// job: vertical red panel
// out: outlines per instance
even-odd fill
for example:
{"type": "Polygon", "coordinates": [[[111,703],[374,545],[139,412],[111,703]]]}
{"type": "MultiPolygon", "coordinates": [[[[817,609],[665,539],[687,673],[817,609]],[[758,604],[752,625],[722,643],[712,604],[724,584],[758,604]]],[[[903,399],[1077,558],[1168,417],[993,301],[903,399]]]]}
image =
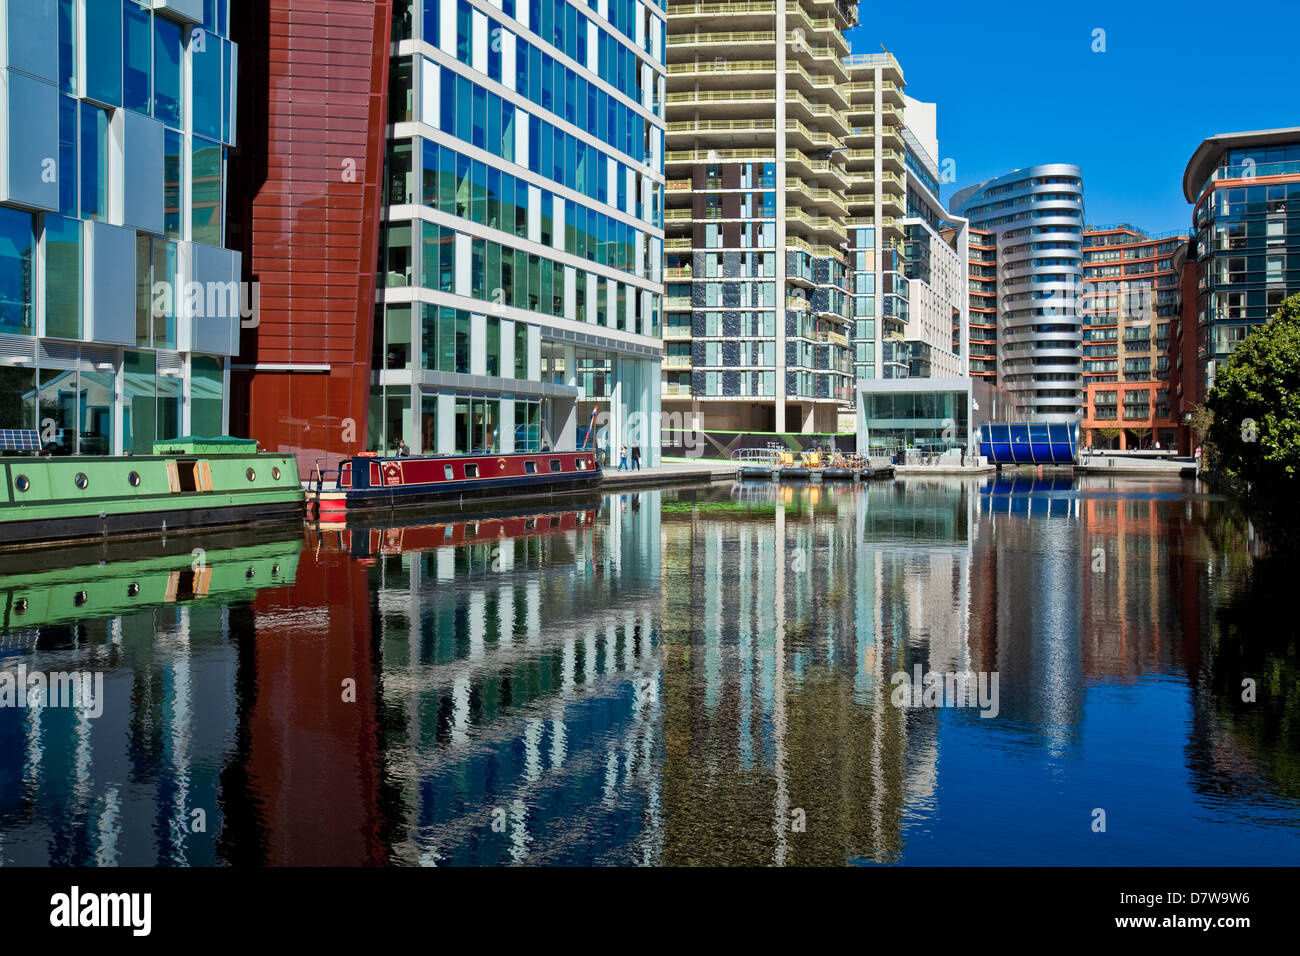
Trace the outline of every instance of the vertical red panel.
{"type": "Polygon", "coordinates": [[[365,449],[386,129],[392,0],[265,0],[244,6],[232,25],[232,37],[240,44],[239,143],[230,165],[230,245],[244,253],[244,279],[260,285],[259,326],[242,332],[241,353],[232,376],[231,432],[256,438],[266,449],[296,453],[305,477],[317,457],[337,458],[365,449]],[[247,368],[267,365],[300,367],[298,372],[247,368]]]}

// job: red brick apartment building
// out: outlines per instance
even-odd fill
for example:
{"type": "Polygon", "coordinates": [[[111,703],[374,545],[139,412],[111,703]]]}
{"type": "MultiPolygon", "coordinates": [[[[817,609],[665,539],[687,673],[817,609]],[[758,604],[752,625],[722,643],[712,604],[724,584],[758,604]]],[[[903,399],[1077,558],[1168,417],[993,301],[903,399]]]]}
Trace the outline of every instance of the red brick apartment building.
{"type": "Polygon", "coordinates": [[[1108,226],[1089,226],[1084,233],[1084,374],[1085,408],[1081,427],[1083,444],[1095,448],[1172,448],[1178,445],[1177,424],[1170,403],[1170,330],[1178,321],[1180,306],[1180,275],[1171,258],[1187,241],[1186,234],[1149,235],[1127,223],[1108,226]]]}

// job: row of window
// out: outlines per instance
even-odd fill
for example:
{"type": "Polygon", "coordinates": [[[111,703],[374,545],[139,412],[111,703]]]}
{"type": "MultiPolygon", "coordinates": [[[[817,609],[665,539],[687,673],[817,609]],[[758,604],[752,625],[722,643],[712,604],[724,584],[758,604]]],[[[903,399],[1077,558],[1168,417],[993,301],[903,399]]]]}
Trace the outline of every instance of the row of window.
{"type": "MultiPolygon", "coordinates": [[[[460,237],[469,241],[468,287],[458,280],[457,260],[458,233],[452,228],[426,222],[418,224],[420,271],[415,273],[413,223],[391,223],[387,228],[387,285],[393,287],[412,285],[473,298],[496,305],[513,307],[556,317],[566,317],[566,266],[548,258],[477,237],[460,237]]],[[[575,275],[573,319],[658,337],[658,297],[650,296],[648,330],[646,326],[645,297],[641,289],[602,276],[579,271],[575,275]]]]}
{"type": "MultiPolygon", "coordinates": [[[[43,333],[51,338],[80,339],[83,335],[83,234],[81,221],[49,214],[38,215],[7,207],[0,207],[0,333],[35,334],[32,281],[35,245],[43,240],[45,268],[44,283],[45,320],[43,333]]],[[[178,243],[138,233],[136,239],[136,346],[169,350],[177,347],[176,297],[160,301],[156,293],[159,283],[169,283],[174,289],[178,273],[178,243]]]]}
{"type": "MultiPolygon", "coordinates": [[[[658,184],[646,190],[646,179],[596,147],[595,143],[571,136],[541,118],[516,109],[514,105],[460,75],[444,70],[440,87],[440,113],[436,117],[426,108],[421,115],[422,120],[461,140],[569,188],[594,201],[604,203],[661,226],[662,188],[658,184]],[[526,136],[527,156],[520,155],[520,132],[516,127],[526,116],[529,121],[526,136]]],[[[397,180],[393,192],[400,192],[405,184],[409,202],[413,200],[413,182],[404,184],[397,180]]],[[[398,110],[393,122],[415,118],[408,110],[398,110]]],[[[593,115],[585,126],[593,131],[598,124],[593,115]]],[[[426,69],[439,69],[426,61],[426,69]]]]}
{"type": "MultiPolygon", "coordinates": [[[[526,239],[532,238],[547,246],[554,246],[555,195],[548,190],[539,189],[538,209],[531,209],[530,182],[426,140],[418,140],[423,158],[422,187],[417,198],[440,211],[526,239]],[[539,229],[530,228],[530,214],[539,221],[539,229]]],[[[569,200],[562,200],[565,222],[564,250],[604,266],[635,274],[637,246],[647,240],[635,226],[569,200]]],[[[399,184],[405,177],[402,171],[410,167],[411,142],[394,143],[389,163],[399,184]]],[[[657,259],[657,244],[650,259],[657,259]]]]}
{"type": "MultiPolygon", "coordinates": [[[[29,369],[0,366],[0,428],[38,430],[45,445],[52,445],[58,454],[110,454],[113,449],[113,412],[117,392],[122,396],[122,448],[126,453],[151,454],[153,442],[177,438],[181,435],[183,382],[180,376],[158,374],[158,357],[152,352],[125,351],[120,375],[112,370],[29,369]]],[[[190,432],[197,434],[221,434],[223,427],[223,368],[219,359],[195,354],[190,360],[190,432]]]]}
{"type": "Polygon", "coordinates": [[[528,324],[485,316],[484,342],[472,343],[472,316],[468,311],[422,303],[415,306],[408,304],[389,304],[376,312],[383,317],[383,324],[376,332],[375,367],[389,369],[419,369],[471,375],[471,347],[476,346],[473,353],[484,356],[484,375],[528,379],[528,324]],[[513,363],[508,369],[502,365],[502,343],[503,327],[507,335],[513,336],[513,363]],[[412,320],[418,309],[418,327],[412,320]]]}
{"type": "Polygon", "coordinates": [[[77,96],[79,73],[84,82],[84,97],[110,108],[120,107],[151,116],[172,128],[182,128],[182,62],[188,49],[192,112],[191,127],[195,133],[221,142],[232,143],[234,47],[227,38],[227,0],[205,0],[205,26],[186,33],[181,25],[130,0],[84,0],[85,43],[78,43],[78,4],[72,0],[58,0],[58,47],[60,86],[63,92],[77,96]]]}
{"type": "Polygon", "coordinates": [[[1211,220],[1230,217],[1280,215],[1295,215],[1296,203],[1300,201],[1300,180],[1296,181],[1243,187],[1220,188],[1209,193],[1194,210],[1194,223],[1199,230],[1211,220]]]}
{"type": "MultiPolygon", "coordinates": [[[[59,97],[59,168],[60,211],[65,216],[98,221],[110,221],[110,160],[113,148],[110,138],[111,111],[70,96],[59,97]]],[[[218,142],[195,135],[189,137],[191,176],[190,240],[216,246],[223,245],[223,179],[226,149],[218,142]]],[[[163,134],[163,233],[170,238],[184,239],[182,179],[186,136],[168,128],[163,134]]]]}

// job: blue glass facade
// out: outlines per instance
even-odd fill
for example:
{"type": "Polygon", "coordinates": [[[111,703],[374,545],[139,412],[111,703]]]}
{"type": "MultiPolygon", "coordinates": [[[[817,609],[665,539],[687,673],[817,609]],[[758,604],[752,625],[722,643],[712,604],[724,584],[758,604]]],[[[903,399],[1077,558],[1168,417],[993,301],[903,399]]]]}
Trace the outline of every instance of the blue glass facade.
{"type": "Polygon", "coordinates": [[[1187,199],[1195,202],[1193,220],[1197,283],[1196,321],[1200,395],[1207,392],[1217,367],[1226,362],[1238,343],[1271,317],[1284,299],[1300,291],[1300,128],[1267,134],[1238,134],[1251,139],[1251,143],[1230,147],[1231,136],[1203,158],[1193,164],[1207,173],[1187,199]]]}
{"type": "Polygon", "coordinates": [[[6,103],[0,141],[6,173],[0,185],[0,427],[37,429],[46,447],[59,454],[148,451],[154,441],[186,433],[221,434],[227,429],[228,365],[254,298],[240,286],[240,256],[225,248],[227,151],[235,144],[237,48],[230,40],[228,0],[154,3],[131,0],[2,0],[6,103]]]}
{"type": "Polygon", "coordinates": [[[419,453],[523,450],[581,444],[594,414],[596,443],[604,450],[636,441],[648,462],[655,461],[658,435],[663,236],[663,13],[645,4],[605,3],[398,0],[394,7],[389,144],[370,436],[373,449],[391,448],[402,438],[419,453]],[[442,334],[449,316],[457,329],[454,348],[442,334]]]}

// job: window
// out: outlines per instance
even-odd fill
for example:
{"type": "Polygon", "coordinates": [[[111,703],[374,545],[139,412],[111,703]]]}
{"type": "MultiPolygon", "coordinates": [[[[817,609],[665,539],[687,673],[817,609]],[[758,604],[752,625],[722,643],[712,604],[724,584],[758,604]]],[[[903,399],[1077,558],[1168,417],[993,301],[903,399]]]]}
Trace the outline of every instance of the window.
{"type": "Polygon", "coordinates": [[[528,324],[521,322],[515,322],[514,377],[520,379],[528,379],[528,324]]]}
{"type": "Polygon", "coordinates": [[[59,175],[59,189],[60,195],[59,210],[62,215],[75,217],[78,213],[77,163],[79,131],[78,116],[78,100],[69,96],[59,96],[59,147],[58,170],[69,171],[67,175],[59,175]]]}
{"type": "Polygon", "coordinates": [[[108,220],[108,141],[109,119],[107,110],[83,102],[80,111],[80,212],[83,219],[108,220]]]}
{"type": "Polygon", "coordinates": [[[77,75],[76,71],[77,59],[77,9],[75,0],[58,0],[58,41],[59,87],[61,92],[75,95],[77,91],[77,75]]]}
{"type": "Polygon", "coordinates": [[[223,238],[222,189],[223,148],[217,143],[194,136],[192,149],[191,212],[191,237],[193,241],[220,247],[223,238]]]}
{"type": "Polygon", "coordinates": [[[85,42],[85,96],[108,106],[122,106],[122,23],[123,5],[120,0],[86,0],[84,20],[87,38],[94,38],[92,42],[85,42]]]}
{"type": "Polygon", "coordinates": [[[123,367],[124,371],[123,380],[124,405],[123,416],[123,450],[135,454],[150,454],[155,437],[156,402],[155,389],[156,361],[153,352],[124,352],[123,367]]]}
{"type": "Polygon", "coordinates": [[[385,285],[389,287],[400,287],[412,285],[412,277],[411,225],[409,222],[391,223],[387,229],[386,237],[387,259],[387,272],[385,285]]]}
{"type": "Polygon", "coordinates": [[[500,318],[495,316],[487,316],[486,321],[486,375],[497,376],[501,375],[500,358],[501,347],[500,336],[500,318]]]}
{"type": "Polygon", "coordinates": [[[45,242],[46,274],[45,281],[46,313],[45,334],[56,338],[79,339],[82,333],[81,309],[82,273],[81,234],[82,224],[78,220],[46,215],[45,220],[45,242]]]}
{"type": "Polygon", "coordinates": [[[223,372],[221,362],[211,356],[195,355],[191,359],[191,433],[198,435],[219,435],[224,433],[223,422],[223,372]]]}
{"type": "Polygon", "coordinates": [[[150,13],[131,2],[126,2],[125,7],[124,40],[125,48],[123,105],[128,109],[146,114],[150,113],[151,100],[152,54],[151,44],[152,34],[150,13]]]}
{"type": "Polygon", "coordinates": [[[221,139],[223,134],[223,57],[225,41],[209,35],[199,34],[190,44],[192,123],[193,134],[216,140],[221,139]]]}
{"type": "MultiPolygon", "coordinates": [[[[32,332],[32,291],[30,287],[34,239],[32,214],[7,207],[0,207],[0,332],[27,334],[32,332]]],[[[1,427],[17,427],[12,424],[1,427]]]]}
{"type": "Polygon", "coordinates": [[[465,465],[466,479],[475,479],[479,477],[479,465],[472,463],[465,465]]]}
{"type": "Polygon", "coordinates": [[[537,473],[537,463],[533,460],[529,460],[525,462],[525,473],[531,475],[537,473]]]}
{"type": "Polygon", "coordinates": [[[182,239],[182,191],[181,172],[183,140],[181,134],[166,129],[164,133],[163,181],[164,199],[164,232],[169,238],[182,239]]]}
{"type": "Polygon", "coordinates": [[[562,471],[561,461],[557,459],[551,459],[549,462],[550,471],[553,473],[558,473],[562,471]]]}

